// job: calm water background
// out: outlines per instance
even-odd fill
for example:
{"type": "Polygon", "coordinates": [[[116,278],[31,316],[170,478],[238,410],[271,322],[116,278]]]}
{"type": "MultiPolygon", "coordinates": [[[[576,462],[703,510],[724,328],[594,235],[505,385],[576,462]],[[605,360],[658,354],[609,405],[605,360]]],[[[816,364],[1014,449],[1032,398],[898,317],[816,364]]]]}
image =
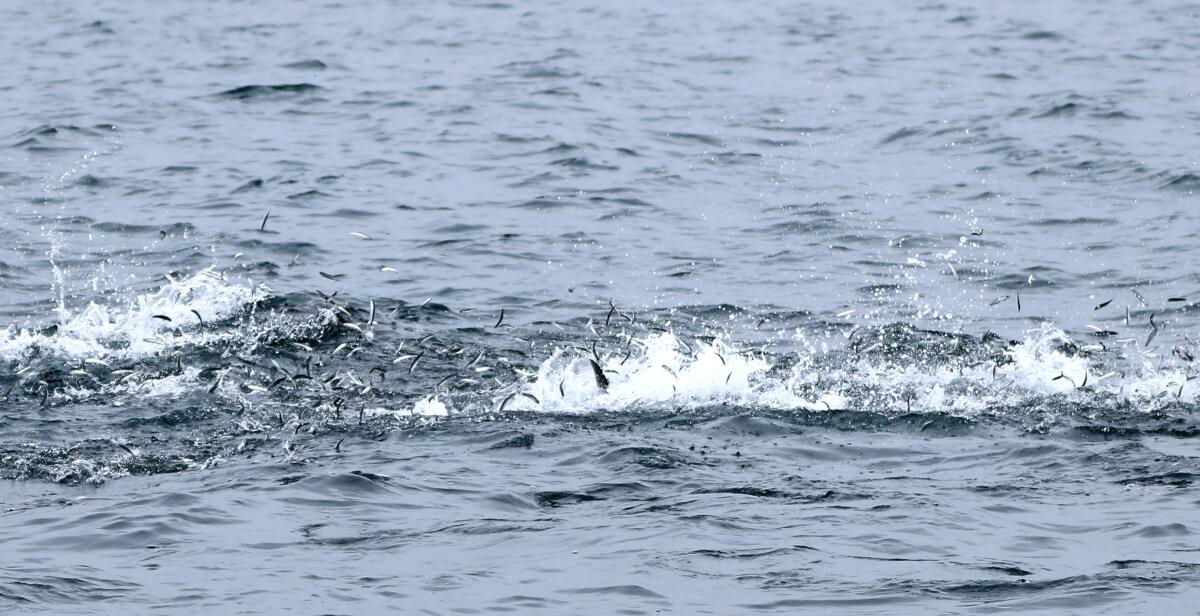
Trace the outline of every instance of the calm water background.
{"type": "Polygon", "coordinates": [[[1194,613],[1200,586],[1200,382],[1193,382],[1200,273],[1195,266],[1200,212],[1200,5],[1170,2],[802,3],[603,4],[187,2],[138,1],[0,5],[0,318],[0,612],[65,614],[178,612],[417,613],[1194,613]]]}

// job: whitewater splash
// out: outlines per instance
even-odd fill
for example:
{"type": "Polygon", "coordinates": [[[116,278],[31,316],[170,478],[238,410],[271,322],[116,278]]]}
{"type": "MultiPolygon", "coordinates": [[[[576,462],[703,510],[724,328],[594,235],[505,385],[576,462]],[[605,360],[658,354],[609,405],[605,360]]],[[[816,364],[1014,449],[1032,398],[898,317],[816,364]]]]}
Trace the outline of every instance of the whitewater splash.
{"type": "Polygon", "coordinates": [[[51,354],[67,359],[96,358],[131,358],[156,354],[182,346],[210,344],[223,335],[221,331],[203,330],[204,324],[224,324],[232,318],[246,316],[257,304],[270,296],[271,290],[264,285],[232,283],[226,275],[209,268],[181,280],[168,279],[168,283],[155,291],[139,295],[126,306],[108,307],[92,302],[73,316],[63,308],[62,325],[41,330],[12,326],[0,332],[0,358],[19,359],[34,353],[51,354]]]}
{"type": "Polygon", "coordinates": [[[674,333],[655,333],[642,338],[631,338],[628,344],[639,349],[627,355],[613,354],[603,357],[600,364],[610,383],[606,392],[597,387],[589,358],[571,349],[558,349],[541,364],[535,379],[522,391],[540,400],[540,404],[527,397],[514,399],[512,409],[535,409],[560,412],[583,412],[629,408],[670,402],[681,405],[714,404],[724,402],[752,405],[763,402],[762,392],[752,385],[752,381],[771,367],[763,357],[740,353],[727,341],[718,338],[711,343],[696,342],[689,351],[674,333]]]}
{"type": "Polygon", "coordinates": [[[1198,390],[1186,385],[1195,378],[1183,362],[1163,362],[1161,357],[1131,348],[1127,354],[1100,357],[1081,350],[1064,331],[1045,324],[1017,342],[1004,344],[988,360],[980,361],[977,355],[960,357],[920,357],[916,348],[885,356],[839,351],[790,357],[740,351],[726,339],[686,343],[676,333],[657,333],[629,341],[637,350],[630,355],[610,354],[599,359],[610,386],[605,391],[597,386],[587,355],[572,348],[557,350],[541,364],[535,376],[506,404],[509,409],[577,413],[671,407],[690,408],[724,405],[775,410],[867,410],[875,412],[944,412],[968,417],[1002,408],[1048,401],[1130,406],[1147,409],[1160,402],[1196,403],[1198,390]]]}
{"type": "Polygon", "coordinates": [[[548,330],[546,321],[513,318],[511,329],[481,329],[469,309],[457,313],[442,305],[367,300],[355,308],[353,299],[276,294],[266,286],[233,280],[207,269],[115,306],[88,305],[59,326],[40,330],[10,328],[0,333],[0,357],[11,371],[0,376],[5,399],[33,431],[48,417],[106,416],[112,423],[101,436],[90,435],[67,447],[33,442],[0,443],[0,477],[41,477],[72,483],[100,481],[126,473],[174,472],[256,453],[299,462],[311,451],[335,451],[342,438],[384,439],[389,432],[473,422],[525,420],[533,416],[633,417],[683,412],[712,417],[756,413],[804,425],[905,430],[944,425],[1010,426],[1041,433],[1078,426],[1188,434],[1199,430],[1193,417],[1199,398],[1190,368],[1194,351],[1159,339],[1157,347],[1118,340],[1080,344],[1064,331],[1044,323],[1016,340],[921,329],[907,324],[855,327],[814,322],[789,331],[786,352],[772,342],[752,347],[710,322],[671,322],[672,313],[646,314],[611,328],[577,320],[548,330]],[[204,426],[197,434],[179,426],[204,426]],[[182,444],[168,444],[178,431],[182,444]]]}
{"type": "Polygon", "coordinates": [[[411,408],[403,410],[396,410],[380,407],[365,408],[363,412],[366,417],[387,417],[400,419],[416,417],[435,418],[446,417],[450,415],[450,410],[445,403],[436,396],[428,396],[417,401],[411,408]]]}
{"type": "MultiPolygon", "coordinates": [[[[447,332],[456,342],[421,344],[429,335],[412,330],[413,340],[401,339],[406,328],[367,326],[368,316],[329,301],[308,306],[293,318],[257,308],[275,295],[266,285],[234,281],[209,268],[137,296],[126,305],[107,307],[92,303],[54,329],[9,328],[0,333],[0,357],[22,364],[37,358],[56,358],[67,368],[105,365],[106,369],[71,371],[49,395],[52,403],[64,403],[101,393],[123,402],[196,390],[253,405],[300,398],[319,408],[323,400],[339,397],[375,416],[439,418],[455,415],[488,415],[498,410],[577,414],[728,406],[747,410],[796,411],[853,410],[887,414],[944,413],[970,418],[1018,407],[1059,406],[1153,410],[1167,404],[1196,404],[1197,396],[1188,353],[1139,348],[1137,344],[1079,345],[1065,332],[1045,323],[1016,340],[919,330],[905,324],[837,331],[848,341],[844,348],[813,350],[796,330],[799,351],[785,354],[764,346],[749,350],[723,333],[715,336],[701,324],[692,331],[646,329],[597,334],[598,349],[559,345],[546,356],[504,357],[493,341],[479,338],[470,326],[447,332]],[[499,364],[463,367],[463,359],[482,349],[499,364]],[[209,357],[196,366],[188,349],[223,349],[222,358],[209,357]],[[473,380],[476,370],[514,374],[508,381],[473,380]],[[606,377],[607,388],[599,387],[591,365],[594,359],[606,377]],[[157,368],[128,364],[158,357],[157,368]],[[120,362],[132,375],[107,374],[120,362]],[[346,392],[332,386],[343,379],[355,387],[346,392]],[[239,358],[229,359],[229,348],[236,347],[239,358]]],[[[29,396],[52,390],[31,375],[17,375],[29,396]]]]}

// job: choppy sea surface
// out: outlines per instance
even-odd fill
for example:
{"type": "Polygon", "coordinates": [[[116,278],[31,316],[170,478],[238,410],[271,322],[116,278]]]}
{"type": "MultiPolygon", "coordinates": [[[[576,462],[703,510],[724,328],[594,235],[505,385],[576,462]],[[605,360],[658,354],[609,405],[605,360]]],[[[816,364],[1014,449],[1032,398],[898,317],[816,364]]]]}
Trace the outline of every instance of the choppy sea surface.
{"type": "Polygon", "coordinates": [[[0,365],[0,611],[6,614],[249,613],[361,614],[1194,613],[1200,594],[1200,270],[1200,5],[1176,2],[585,2],[95,2],[2,3],[0,11],[0,365]]]}

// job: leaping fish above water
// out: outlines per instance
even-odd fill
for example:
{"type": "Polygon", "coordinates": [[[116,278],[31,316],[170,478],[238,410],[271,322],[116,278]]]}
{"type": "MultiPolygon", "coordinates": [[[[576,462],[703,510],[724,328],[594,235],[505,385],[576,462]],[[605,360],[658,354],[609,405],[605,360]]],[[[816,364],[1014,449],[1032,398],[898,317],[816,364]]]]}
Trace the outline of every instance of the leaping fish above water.
{"type": "Polygon", "coordinates": [[[596,383],[600,390],[606,392],[609,386],[609,382],[600,365],[593,359],[589,359],[590,366],[591,366],[596,383]]]}

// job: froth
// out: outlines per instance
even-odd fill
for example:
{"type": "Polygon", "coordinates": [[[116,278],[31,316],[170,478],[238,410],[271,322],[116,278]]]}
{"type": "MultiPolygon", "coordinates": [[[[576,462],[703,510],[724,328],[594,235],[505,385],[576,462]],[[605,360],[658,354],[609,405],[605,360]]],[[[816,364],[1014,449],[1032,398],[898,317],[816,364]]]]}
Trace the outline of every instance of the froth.
{"type": "Polygon", "coordinates": [[[1195,401],[1195,390],[1180,389],[1188,380],[1186,369],[1173,364],[1156,365],[1131,348],[1127,355],[1111,355],[1102,361],[1081,351],[1062,330],[1046,325],[1026,333],[1025,338],[996,352],[992,359],[936,357],[915,358],[901,353],[888,355],[842,351],[779,356],[742,352],[724,339],[686,344],[673,333],[654,334],[632,341],[633,353],[608,355],[599,358],[610,384],[606,392],[597,385],[586,354],[575,349],[557,349],[520,392],[533,395],[512,397],[507,409],[578,413],[729,404],[771,410],[826,410],[851,409],[890,413],[945,412],[969,416],[997,408],[1059,399],[1094,405],[1140,403],[1167,398],[1195,401]]]}
{"type": "Polygon", "coordinates": [[[589,358],[572,350],[557,350],[540,367],[535,379],[524,390],[540,400],[540,405],[525,397],[514,399],[511,409],[539,409],[563,412],[583,412],[620,409],[650,404],[673,403],[683,405],[724,403],[751,404],[759,401],[761,394],[753,384],[771,366],[765,359],[738,351],[720,338],[711,343],[697,342],[687,346],[673,333],[661,333],[630,341],[637,348],[628,355],[612,354],[602,357],[601,365],[609,381],[608,391],[601,391],[595,380],[589,358]]]}
{"type": "Polygon", "coordinates": [[[267,297],[271,291],[263,285],[254,286],[232,282],[224,275],[207,269],[180,280],[169,279],[167,284],[152,292],[138,295],[128,305],[109,307],[91,303],[74,315],[64,315],[62,324],[53,333],[47,334],[25,328],[11,327],[0,333],[0,357],[18,359],[35,348],[68,358],[136,357],[154,354],[183,344],[203,344],[217,334],[206,333],[199,326],[202,318],[205,323],[224,321],[267,297]]]}

